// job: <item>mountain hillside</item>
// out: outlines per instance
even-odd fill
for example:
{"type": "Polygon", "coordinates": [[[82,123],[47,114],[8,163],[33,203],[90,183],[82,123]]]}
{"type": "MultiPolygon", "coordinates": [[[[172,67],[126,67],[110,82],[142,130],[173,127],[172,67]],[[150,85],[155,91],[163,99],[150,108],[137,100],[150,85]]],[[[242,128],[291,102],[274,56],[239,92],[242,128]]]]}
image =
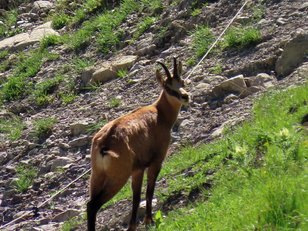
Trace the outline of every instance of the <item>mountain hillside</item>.
{"type": "MultiPolygon", "coordinates": [[[[166,170],[170,160],[185,148],[198,147],[225,138],[225,132],[253,117],[252,109],[254,102],[264,94],[278,89],[282,91],[305,84],[308,76],[308,3],[304,1],[276,0],[249,1],[219,42],[200,65],[195,66],[245,2],[240,0],[140,0],[106,1],[84,0],[12,1],[0,0],[0,162],[2,166],[0,170],[0,209],[1,227],[16,218],[24,217],[5,227],[9,230],[85,230],[85,204],[88,198],[88,173],[47,203],[43,203],[90,168],[90,146],[92,137],[105,123],[134,109],[151,103],[157,99],[160,89],[155,77],[156,61],[161,61],[171,68],[172,58],[177,56],[183,63],[183,71],[187,89],[191,95],[191,104],[187,107],[183,107],[172,131],[172,140],[168,154],[166,170]]],[[[168,194],[155,199],[154,211],[163,211],[164,215],[200,200],[208,200],[200,195],[200,191],[208,190],[213,186],[204,178],[194,187],[188,188],[179,181],[177,189],[171,187],[171,179],[177,176],[168,173],[159,179],[155,194],[168,194]]],[[[128,185],[99,212],[97,225],[101,230],[125,230],[131,207],[130,189],[128,185]]],[[[189,176],[196,163],[192,161],[189,165],[179,169],[180,175],[189,176]]],[[[214,175],[215,170],[207,170],[207,176],[214,175]]],[[[204,157],[204,162],[216,155],[204,157]]],[[[287,99],[278,98],[276,104],[287,99]]],[[[144,226],[140,224],[138,228],[143,231],[144,226]]],[[[227,158],[220,161],[225,164],[227,158]]]]}

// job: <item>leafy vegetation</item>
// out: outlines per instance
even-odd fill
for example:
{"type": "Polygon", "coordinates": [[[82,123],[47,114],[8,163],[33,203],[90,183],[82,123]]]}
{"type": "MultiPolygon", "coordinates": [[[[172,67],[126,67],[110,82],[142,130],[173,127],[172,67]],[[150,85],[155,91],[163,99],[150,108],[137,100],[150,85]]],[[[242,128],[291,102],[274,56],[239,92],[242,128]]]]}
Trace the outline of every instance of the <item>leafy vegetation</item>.
{"type": "Polygon", "coordinates": [[[13,116],[15,117],[7,118],[0,118],[0,133],[2,133],[6,134],[9,139],[12,140],[17,140],[21,137],[23,129],[25,128],[25,125],[24,125],[19,117],[13,116]]]}
{"type": "Polygon", "coordinates": [[[193,32],[192,37],[193,37],[192,44],[192,48],[194,52],[196,57],[199,58],[203,56],[207,51],[214,40],[214,37],[209,27],[207,26],[200,26],[193,32]]]}
{"type": "Polygon", "coordinates": [[[99,122],[88,125],[87,130],[86,129],[87,133],[92,134],[96,132],[104,126],[107,122],[106,120],[100,120],[99,122]]]}
{"type": "Polygon", "coordinates": [[[36,84],[34,88],[34,90],[32,94],[34,98],[37,105],[41,106],[51,102],[53,100],[53,96],[51,96],[55,89],[64,79],[65,78],[61,75],[58,75],[54,77],[54,78],[46,80],[36,84]]]}
{"type": "Polygon", "coordinates": [[[16,9],[11,9],[13,10],[5,11],[4,12],[3,16],[0,17],[0,21],[2,21],[2,23],[0,25],[0,38],[2,38],[12,36],[20,32],[21,31],[14,26],[16,26],[17,18],[18,14],[16,9]]]}
{"type": "Polygon", "coordinates": [[[142,20],[142,21],[137,24],[137,29],[133,35],[133,40],[134,40],[138,39],[141,35],[153,25],[156,19],[155,17],[147,17],[142,20]]]}
{"type": "Polygon", "coordinates": [[[241,49],[245,47],[252,46],[260,42],[262,38],[260,30],[257,29],[249,26],[250,27],[232,27],[228,30],[227,31],[224,37],[224,40],[222,44],[223,48],[227,49],[228,48],[239,48],[241,49]]]}
{"type": "Polygon", "coordinates": [[[112,97],[109,101],[109,106],[113,108],[116,107],[120,106],[121,102],[122,101],[118,98],[114,97],[113,99],[112,97]]]}
{"type": "Polygon", "coordinates": [[[13,183],[14,183],[14,185],[19,192],[24,192],[32,185],[33,181],[37,175],[37,169],[31,166],[27,166],[23,164],[19,164],[16,168],[16,172],[17,178],[13,183]]]}
{"type": "Polygon", "coordinates": [[[52,131],[52,129],[54,125],[57,121],[55,118],[53,118],[49,117],[51,118],[46,118],[38,119],[33,122],[34,129],[33,132],[34,136],[40,139],[44,138],[50,135],[52,131]]]}
{"type": "Polygon", "coordinates": [[[33,83],[30,78],[35,76],[38,72],[44,62],[58,58],[58,56],[48,52],[47,50],[37,50],[27,53],[20,53],[14,69],[13,73],[3,85],[2,89],[0,89],[0,98],[2,102],[6,100],[6,101],[10,101],[18,99],[30,94],[33,88],[33,83]]]}
{"type": "Polygon", "coordinates": [[[121,78],[125,78],[127,76],[128,72],[126,69],[121,69],[117,71],[117,76],[121,78]]]}

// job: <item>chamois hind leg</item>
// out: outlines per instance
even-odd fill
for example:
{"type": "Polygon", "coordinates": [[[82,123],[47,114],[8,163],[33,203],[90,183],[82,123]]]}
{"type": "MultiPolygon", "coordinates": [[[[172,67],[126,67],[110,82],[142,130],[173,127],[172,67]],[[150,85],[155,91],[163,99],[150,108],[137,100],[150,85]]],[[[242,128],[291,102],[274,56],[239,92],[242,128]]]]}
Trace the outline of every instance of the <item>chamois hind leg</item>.
{"type": "Polygon", "coordinates": [[[98,211],[102,205],[108,201],[124,186],[128,179],[130,175],[129,171],[126,172],[122,171],[122,174],[114,175],[113,176],[108,178],[103,175],[102,175],[95,177],[91,176],[91,185],[90,200],[87,204],[87,211],[88,227],[88,231],[95,231],[95,226],[96,216],[98,211]],[[94,187],[95,184],[95,189],[94,187]]]}
{"type": "Polygon", "coordinates": [[[152,214],[152,202],[155,186],[156,181],[161,168],[161,163],[153,163],[153,164],[149,166],[147,173],[147,182],[146,201],[146,215],[144,221],[145,224],[148,225],[153,223],[152,214]]]}
{"type": "Polygon", "coordinates": [[[141,194],[142,182],[143,180],[144,170],[142,167],[141,169],[137,169],[133,170],[132,175],[132,181],[133,199],[133,204],[131,218],[129,226],[128,231],[135,231],[137,226],[137,214],[140,202],[141,194]]]}

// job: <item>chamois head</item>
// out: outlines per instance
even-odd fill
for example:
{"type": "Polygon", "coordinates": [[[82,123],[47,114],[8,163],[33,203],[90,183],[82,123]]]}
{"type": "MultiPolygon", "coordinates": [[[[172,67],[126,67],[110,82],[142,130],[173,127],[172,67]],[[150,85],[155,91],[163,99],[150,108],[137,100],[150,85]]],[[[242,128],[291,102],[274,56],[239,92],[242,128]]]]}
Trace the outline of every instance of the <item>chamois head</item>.
{"type": "Polygon", "coordinates": [[[180,60],[178,64],[175,57],[173,59],[174,62],[173,75],[171,75],[168,69],[163,63],[159,62],[156,63],[158,63],[162,66],[165,71],[166,75],[167,78],[164,78],[160,71],[157,68],[156,73],[156,77],[158,81],[166,92],[166,93],[172,97],[176,98],[181,104],[187,105],[189,101],[189,96],[188,92],[184,89],[184,80],[181,79],[182,68],[182,64],[180,60]]]}

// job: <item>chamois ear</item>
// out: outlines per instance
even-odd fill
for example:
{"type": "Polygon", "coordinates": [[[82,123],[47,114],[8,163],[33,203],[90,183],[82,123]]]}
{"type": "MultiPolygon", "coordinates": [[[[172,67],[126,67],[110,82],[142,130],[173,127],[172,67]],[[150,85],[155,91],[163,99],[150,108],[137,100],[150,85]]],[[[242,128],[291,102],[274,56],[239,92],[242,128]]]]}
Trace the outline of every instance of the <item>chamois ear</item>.
{"type": "Polygon", "coordinates": [[[157,68],[156,71],[156,78],[158,82],[161,86],[164,86],[164,81],[165,81],[161,73],[157,68]]]}

